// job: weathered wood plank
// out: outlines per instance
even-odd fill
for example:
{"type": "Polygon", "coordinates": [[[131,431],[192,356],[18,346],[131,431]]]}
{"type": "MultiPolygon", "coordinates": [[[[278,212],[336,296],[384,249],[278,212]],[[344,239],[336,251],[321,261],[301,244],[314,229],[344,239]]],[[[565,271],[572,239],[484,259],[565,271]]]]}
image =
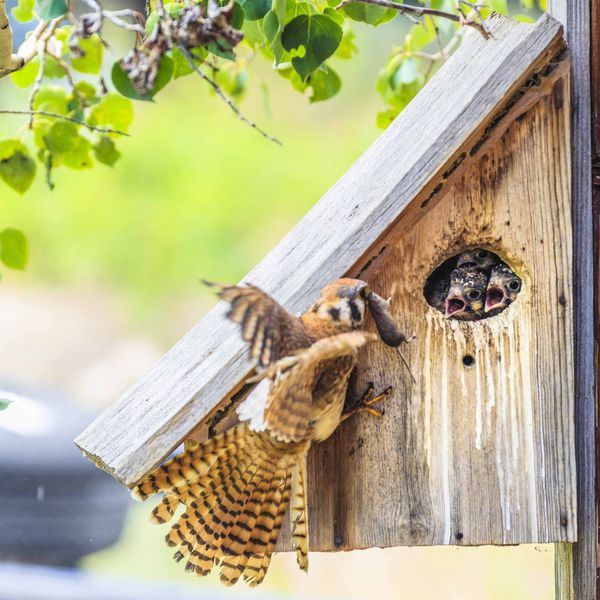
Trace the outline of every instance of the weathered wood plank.
{"type": "MultiPolygon", "coordinates": [[[[409,202],[452,164],[467,141],[479,136],[511,95],[531,73],[547,62],[560,44],[560,26],[546,15],[535,25],[517,24],[500,17],[491,19],[494,38],[485,42],[475,31],[467,36],[463,46],[377,141],[349,170],[290,233],[246,278],[265,289],[291,310],[298,311],[307,307],[324,284],[348,271],[400,215],[409,202]]],[[[77,438],[76,443],[90,458],[125,484],[131,486],[175,447],[245,376],[249,367],[244,347],[235,328],[225,320],[223,306],[218,306],[170,350],[152,370],[108,409],[77,438]]]]}
{"type": "Polygon", "coordinates": [[[385,417],[379,420],[364,414],[344,422],[330,440],[313,448],[310,455],[309,491],[311,549],[325,550],[383,546],[444,544],[473,545],[574,540],[576,524],[572,315],[573,311],[568,80],[559,78],[543,98],[505,131],[501,139],[483,148],[424,210],[412,204],[381,244],[388,246],[383,260],[362,275],[384,296],[394,287],[393,307],[400,324],[418,339],[404,350],[419,382],[414,387],[395,351],[377,343],[364,350],[353,391],[358,396],[370,380],[378,390],[394,384],[394,396],[385,401],[385,417]],[[446,258],[469,246],[492,248],[516,269],[525,284],[516,302],[501,315],[475,323],[450,321],[426,304],[422,291],[427,275],[446,258]],[[473,365],[464,366],[463,357],[472,357],[473,365]]]}
{"type": "MultiPolygon", "coordinates": [[[[592,114],[590,100],[591,87],[590,74],[591,7],[594,1],[548,0],[548,12],[563,23],[572,59],[572,130],[573,142],[572,165],[573,228],[574,242],[575,352],[576,436],[578,519],[577,542],[571,554],[572,564],[562,550],[558,549],[556,566],[557,592],[562,589],[572,590],[576,600],[596,598],[597,547],[596,478],[596,455],[595,434],[596,410],[594,352],[594,242],[592,213],[591,156],[592,114]],[[561,586],[561,580],[572,581],[572,585],[561,586]],[[567,572],[569,567],[573,569],[572,573],[567,572]]],[[[600,35],[597,22],[594,36],[600,35]]]]}

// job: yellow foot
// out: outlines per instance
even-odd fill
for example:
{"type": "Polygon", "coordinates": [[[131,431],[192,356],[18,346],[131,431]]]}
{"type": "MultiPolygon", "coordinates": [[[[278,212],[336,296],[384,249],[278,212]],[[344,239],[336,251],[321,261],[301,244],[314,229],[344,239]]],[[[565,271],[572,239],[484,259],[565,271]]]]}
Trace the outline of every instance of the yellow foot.
{"type": "Polygon", "coordinates": [[[393,388],[389,386],[381,393],[371,397],[374,389],[374,384],[370,381],[358,405],[346,413],[342,415],[342,421],[355,414],[365,412],[377,417],[382,417],[384,414],[384,410],[378,410],[372,407],[372,405],[388,397],[391,393],[393,388]]]}

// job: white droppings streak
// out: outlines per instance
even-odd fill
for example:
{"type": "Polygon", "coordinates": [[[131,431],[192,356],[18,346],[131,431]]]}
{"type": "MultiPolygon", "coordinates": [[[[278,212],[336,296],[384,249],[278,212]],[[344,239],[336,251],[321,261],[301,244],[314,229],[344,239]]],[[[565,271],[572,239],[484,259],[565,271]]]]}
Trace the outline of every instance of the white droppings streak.
{"type": "MultiPolygon", "coordinates": [[[[519,346],[520,368],[522,375],[522,393],[525,416],[524,428],[525,432],[526,456],[526,474],[528,478],[529,500],[529,517],[531,525],[531,531],[538,532],[537,489],[536,456],[534,434],[532,390],[531,372],[532,366],[530,358],[531,346],[531,342],[528,329],[524,327],[519,338],[519,346]]],[[[543,444],[543,436],[540,431],[539,444],[543,444]]],[[[541,453],[543,457],[543,447],[541,453]]]]}
{"type": "MultiPolygon", "coordinates": [[[[511,502],[513,478],[509,457],[509,446],[507,420],[507,403],[508,405],[506,375],[505,368],[502,361],[497,361],[497,380],[499,388],[498,401],[497,438],[497,444],[496,455],[502,505],[504,529],[508,531],[511,529],[511,502]]],[[[494,341],[497,351],[506,359],[506,355],[504,345],[504,341],[502,333],[495,332],[494,341]]]]}
{"type": "Polygon", "coordinates": [[[423,425],[424,431],[424,442],[427,465],[431,469],[432,440],[431,433],[431,415],[432,395],[431,384],[435,377],[434,368],[431,359],[431,348],[433,325],[431,311],[426,314],[427,328],[425,340],[423,372],[428,376],[420,378],[423,383],[424,388],[423,392],[424,414],[424,421],[423,425]]]}
{"type": "Polygon", "coordinates": [[[448,359],[447,338],[446,333],[444,331],[442,349],[442,359],[441,380],[442,384],[440,397],[441,405],[441,453],[442,469],[444,516],[444,540],[451,544],[451,526],[449,470],[450,466],[449,423],[448,404],[449,400],[448,395],[448,359]]]}
{"type": "Polygon", "coordinates": [[[491,432],[491,421],[492,409],[495,408],[496,403],[495,396],[495,387],[494,376],[491,364],[490,349],[490,343],[487,339],[486,342],[483,353],[485,358],[484,371],[484,375],[486,382],[487,397],[486,404],[486,430],[489,435],[491,432]]]}
{"type": "Polygon", "coordinates": [[[475,345],[475,384],[476,388],[475,392],[476,398],[475,429],[475,446],[477,450],[482,450],[483,410],[482,386],[481,377],[482,364],[481,355],[485,353],[485,347],[482,341],[482,328],[477,328],[473,330],[473,334],[475,345]]]}
{"type": "MultiPolygon", "coordinates": [[[[520,445],[519,424],[519,413],[518,409],[520,401],[517,385],[517,381],[520,360],[516,349],[514,325],[510,321],[506,328],[506,334],[508,343],[507,348],[507,356],[505,360],[509,385],[509,391],[510,407],[509,405],[511,451],[512,465],[513,472],[521,474],[522,470],[520,466],[521,461],[519,449],[520,445]]],[[[514,488],[514,500],[516,513],[520,511],[520,484],[514,488]]]]}

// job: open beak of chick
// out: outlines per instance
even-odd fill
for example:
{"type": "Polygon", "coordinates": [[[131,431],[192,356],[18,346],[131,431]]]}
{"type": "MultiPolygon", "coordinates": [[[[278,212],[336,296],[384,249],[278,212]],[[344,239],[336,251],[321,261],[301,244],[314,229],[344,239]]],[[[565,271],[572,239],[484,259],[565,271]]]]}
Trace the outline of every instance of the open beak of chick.
{"type": "Polygon", "coordinates": [[[484,309],[486,313],[490,311],[504,306],[505,299],[505,295],[504,290],[497,286],[490,286],[488,289],[486,294],[485,307],[484,309]]]}
{"type": "Polygon", "coordinates": [[[445,306],[446,307],[445,314],[445,318],[449,318],[457,313],[461,312],[465,309],[466,305],[465,301],[459,297],[455,297],[447,298],[445,306]]]}

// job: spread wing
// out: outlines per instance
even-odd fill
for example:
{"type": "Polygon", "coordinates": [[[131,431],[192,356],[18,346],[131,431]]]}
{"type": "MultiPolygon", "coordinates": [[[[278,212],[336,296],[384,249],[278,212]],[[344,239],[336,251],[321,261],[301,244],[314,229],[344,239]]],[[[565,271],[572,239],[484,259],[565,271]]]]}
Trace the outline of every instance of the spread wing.
{"type": "Polygon", "coordinates": [[[267,430],[280,441],[291,442],[298,442],[304,439],[314,414],[313,398],[312,394],[320,363],[345,356],[355,356],[358,349],[366,343],[378,339],[375,334],[359,331],[354,331],[333,336],[319,340],[307,348],[299,350],[292,356],[285,357],[274,363],[254,380],[261,379],[261,384],[256,388],[257,396],[252,394],[240,406],[238,413],[241,418],[251,420],[251,428],[261,431],[267,430]],[[269,379],[270,387],[264,385],[263,379],[269,379]]]}
{"type": "Polygon", "coordinates": [[[221,299],[230,303],[230,309],[227,315],[234,322],[240,324],[243,338],[250,346],[250,356],[255,361],[258,370],[264,369],[281,358],[290,354],[299,349],[310,346],[314,340],[310,335],[301,320],[291,314],[266,293],[254,286],[223,286],[206,282],[210,286],[219,288],[218,294],[221,299]]]}

